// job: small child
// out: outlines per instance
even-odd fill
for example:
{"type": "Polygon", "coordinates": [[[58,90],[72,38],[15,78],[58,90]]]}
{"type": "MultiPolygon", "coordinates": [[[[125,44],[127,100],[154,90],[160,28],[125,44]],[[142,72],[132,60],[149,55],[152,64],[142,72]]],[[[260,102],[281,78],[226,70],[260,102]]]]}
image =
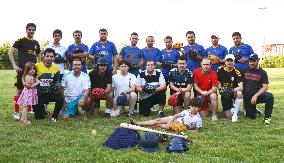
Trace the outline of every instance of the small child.
{"type": "Polygon", "coordinates": [[[175,132],[183,132],[189,130],[200,130],[202,127],[202,120],[198,112],[201,106],[200,102],[199,102],[198,98],[194,98],[190,100],[190,110],[185,110],[180,113],[176,114],[173,116],[166,117],[162,118],[159,118],[152,120],[141,122],[137,122],[133,120],[130,120],[130,123],[134,125],[143,126],[148,126],[159,127],[167,130],[171,130],[175,132]]]}
{"type": "Polygon", "coordinates": [[[37,80],[35,76],[36,74],[36,68],[34,63],[30,62],[28,62],[27,64],[26,62],[22,80],[24,87],[24,88],[18,100],[17,104],[21,106],[28,107],[24,109],[23,110],[21,120],[21,124],[26,125],[31,124],[31,123],[27,118],[27,109],[30,106],[38,104],[38,99],[36,85],[38,85],[40,83],[38,79],[37,80]]]}

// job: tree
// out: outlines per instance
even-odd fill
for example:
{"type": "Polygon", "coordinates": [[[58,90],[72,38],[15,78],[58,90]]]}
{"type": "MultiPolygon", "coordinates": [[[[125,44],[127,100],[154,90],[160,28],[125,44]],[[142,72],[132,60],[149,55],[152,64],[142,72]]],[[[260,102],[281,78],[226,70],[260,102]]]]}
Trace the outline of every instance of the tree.
{"type": "MultiPolygon", "coordinates": [[[[11,47],[9,43],[8,42],[4,42],[0,47],[0,69],[11,69],[12,67],[12,66],[9,59],[8,54],[9,51],[11,47]]],[[[17,57],[15,57],[15,60],[17,60],[17,57]]]]}

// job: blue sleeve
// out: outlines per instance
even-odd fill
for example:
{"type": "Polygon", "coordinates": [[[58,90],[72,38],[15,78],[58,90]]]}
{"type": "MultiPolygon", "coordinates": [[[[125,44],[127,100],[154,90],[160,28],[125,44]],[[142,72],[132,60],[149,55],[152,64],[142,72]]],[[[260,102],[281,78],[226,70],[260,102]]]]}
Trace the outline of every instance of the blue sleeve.
{"type": "Polygon", "coordinates": [[[87,45],[86,44],[83,48],[83,51],[86,53],[90,52],[89,51],[89,49],[87,45]]]}
{"type": "Polygon", "coordinates": [[[120,55],[124,60],[125,52],[125,48],[124,46],[121,50],[120,55]]]}
{"type": "Polygon", "coordinates": [[[160,51],[156,58],[156,62],[162,62],[162,51],[160,51]]]}
{"type": "Polygon", "coordinates": [[[89,52],[90,55],[95,55],[96,54],[95,49],[95,44],[93,44],[90,49],[89,52]]]}
{"type": "Polygon", "coordinates": [[[229,54],[232,54],[232,46],[229,50],[229,54]]]}
{"type": "Polygon", "coordinates": [[[113,56],[119,55],[118,54],[116,47],[114,43],[112,43],[112,52],[113,56]]]}
{"type": "Polygon", "coordinates": [[[250,54],[254,54],[254,52],[251,46],[249,45],[248,45],[250,53],[250,54]]]}
{"type": "Polygon", "coordinates": [[[142,49],[139,49],[139,59],[144,59],[144,54],[142,49]]]}
{"type": "Polygon", "coordinates": [[[207,55],[203,46],[201,46],[201,54],[204,59],[205,57],[206,59],[207,55]]]}
{"type": "Polygon", "coordinates": [[[208,55],[208,52],[210,47],[205,50],[205,54],[208,55]]]}
{"type": "Polygon", "coordinates": [[[67,51],[67,52],[71,53],[72,51],[72,45],[69,45],[67,51]]]}

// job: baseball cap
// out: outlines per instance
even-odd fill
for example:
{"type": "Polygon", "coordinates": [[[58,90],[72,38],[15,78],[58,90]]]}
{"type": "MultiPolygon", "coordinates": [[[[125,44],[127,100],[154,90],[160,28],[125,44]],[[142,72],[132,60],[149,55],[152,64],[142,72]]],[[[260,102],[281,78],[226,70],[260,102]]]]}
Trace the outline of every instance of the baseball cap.
{"type": "Polygon", "coordinates": [[[231,59],[232,59],[234,62],[235,58],[233,54],[228,54],[226,55],[224,60],[231,59]]]}
{"type": "Polygon", "coordinates": [[[255,61],[258,61],[259,59],[258,55],[256,54],[251,54],[249,57],[249,59],[251,59],[255,61]]]}
{"type": "Polygon", "coordinates": [[[157,134],[156,134],[152,132],[145,132],[145,133],[141,135],[139,140],[138,142],[139,146],[143,151],[148,152],[150,153],[155,152],[158,150],[159,146],[159,142],[157,134]]]}
{"type": "Polygon", "coordinates": [[[212,33],[211,38],[216,37],[219,39],[220,39],[219,35],[215,34],[213,34],[212,33]]]}

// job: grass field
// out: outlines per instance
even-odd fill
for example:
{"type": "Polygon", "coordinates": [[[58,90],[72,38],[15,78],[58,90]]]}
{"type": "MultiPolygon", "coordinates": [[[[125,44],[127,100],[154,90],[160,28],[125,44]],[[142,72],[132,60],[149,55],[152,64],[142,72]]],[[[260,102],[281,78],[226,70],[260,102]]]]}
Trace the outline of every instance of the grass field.
{"type": "MultiPolygon", "coordinates": [[[[158,152],[151,154],[145,153],[137,147],[115,151],[102,146],[103,143],[118,126],[122,122],[128,122],[129,118],[124,116],[108,119],[102,117],[98,118],[77,117],[67,120],[61,120],[56,123],[52,123],[49,117],[41,121],[37,121],[30,117],[32,125],[28,126],[21,126],[18,121],[12,120],[14,87],[13,86],[15,73],[12,71],[0,71],[0,162],[284,162],[284,103],[283,99],[284,89],[284,69],[267,69],[270,79],[270,91],[275,95],[275,102],[272,120],[272,125],[268,127],[262,124],[262,117],[258,116],[256,120],[246,119],[240,112],[239,122],[233,123],[229,120],[222,117],[220,112],[221,120],[215,123],[210,121],[210,119],[204,119],[204,128],[202,132],[196,133],[186,132],[193,142],[189,151],[183,154],[170,154],[165,151],[166,144],[161,144],[158,152]],[[97,129],[97,135],[93,136],[90,131],[97,129]]],[[[140,120],[144,120],[156,117],[153,113],[153,116],[145,118],[137,115],[133,118],[140,120]]],[[[263,111],[265,105],[257,105],[263,111]]],[[[167,116],[172,112],[167,108],[167,116]]],[[[104,114],[102,108],[100,113],[104,114]]],[[[50,111],[53,108],[49,107],[50,111]]]]}

